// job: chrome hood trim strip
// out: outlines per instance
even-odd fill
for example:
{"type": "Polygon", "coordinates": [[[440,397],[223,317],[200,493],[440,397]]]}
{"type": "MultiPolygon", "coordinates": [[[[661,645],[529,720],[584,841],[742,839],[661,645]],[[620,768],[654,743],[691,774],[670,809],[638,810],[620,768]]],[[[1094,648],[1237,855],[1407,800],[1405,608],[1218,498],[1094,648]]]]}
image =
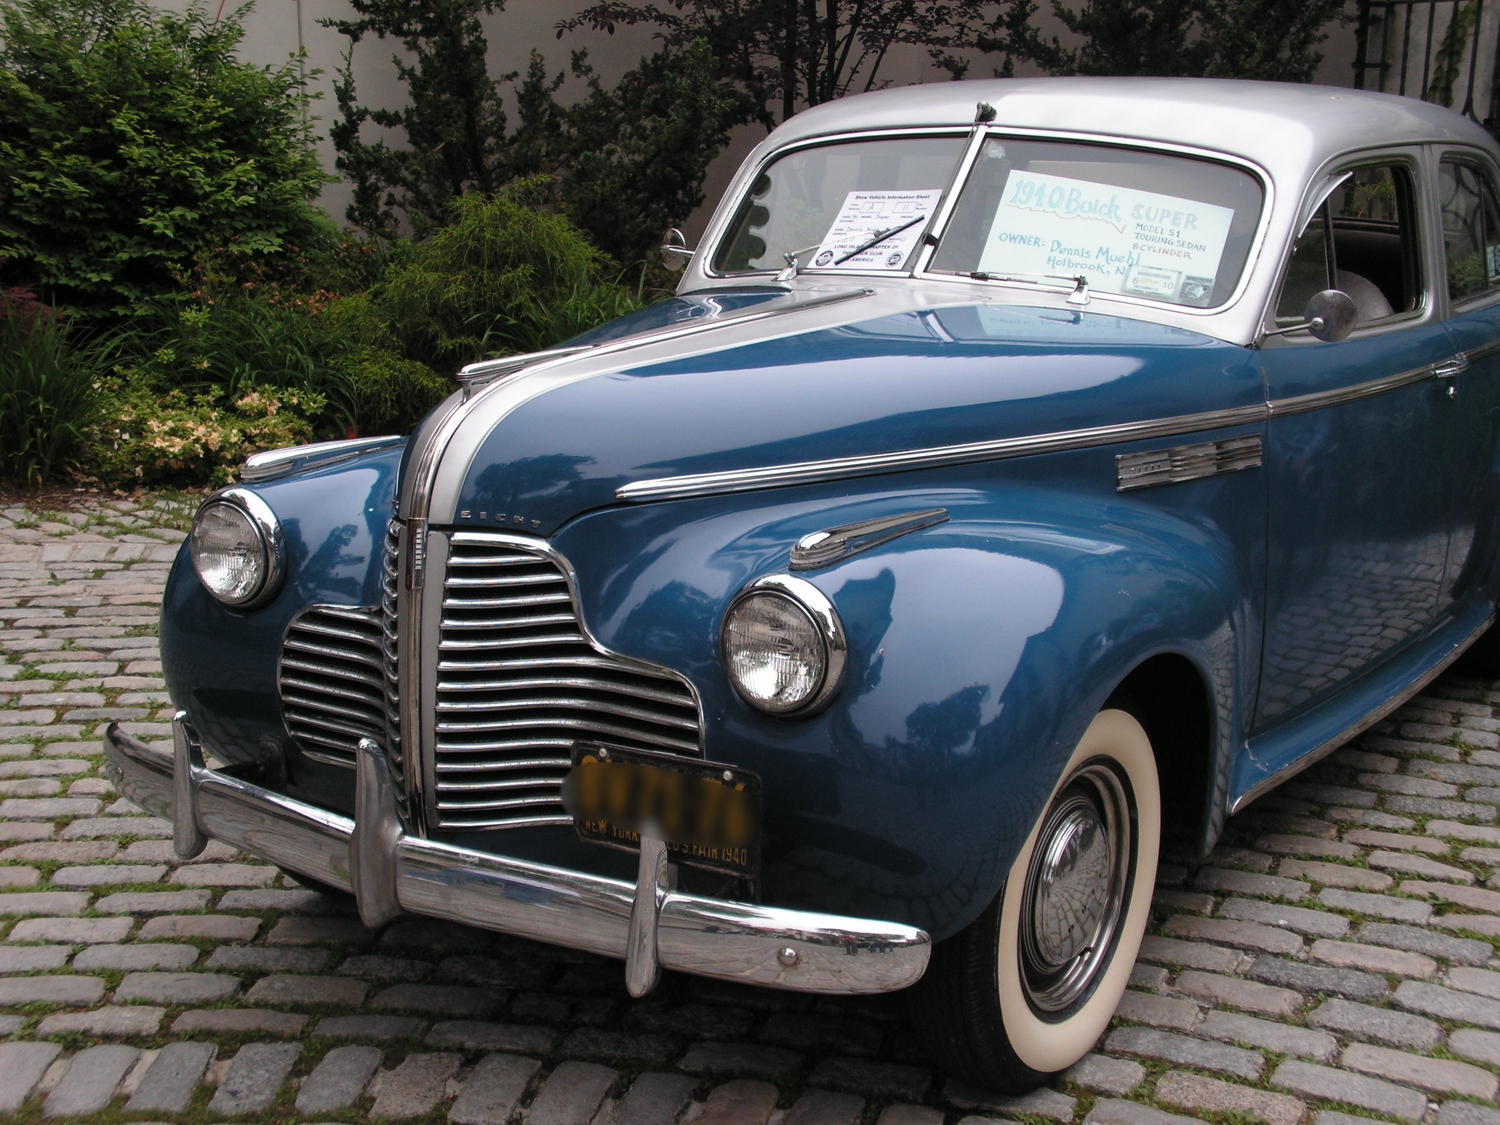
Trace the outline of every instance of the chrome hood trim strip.
{"type": "Polygon", "coordinates": [[[1186,433],[1262,423],[1268,418],[1265,404],[1137,422],[955,445],[633,482],[616,490],[617,500],[632,503],[703,496],[821,482],[900,471],[1005,460],[1036,454],[1081,450],[1126,441],[1161,438],[1186,433]]]}

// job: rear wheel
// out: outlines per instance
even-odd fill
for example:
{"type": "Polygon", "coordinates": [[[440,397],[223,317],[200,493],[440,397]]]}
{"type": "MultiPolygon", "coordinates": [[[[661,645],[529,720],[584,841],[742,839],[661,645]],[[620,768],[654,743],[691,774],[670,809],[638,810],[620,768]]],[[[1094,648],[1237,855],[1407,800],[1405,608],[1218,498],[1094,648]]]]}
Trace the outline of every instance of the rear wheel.
{"type": "Polygon", "coordinates": [[[995,901],[971,926],[935,948],[928,972],[913,993],[914,1021],[942,1065],[991,1089],[1018,1090],[1038,1085],[1082,1058],[1104,1031],[1121,997],[1139,949],[1149,911],[1160,837],[1160,796],[1154,756],[1146,732],[1129,712],[1106,708],[1089,725],[1016,858],[995,901]]]}

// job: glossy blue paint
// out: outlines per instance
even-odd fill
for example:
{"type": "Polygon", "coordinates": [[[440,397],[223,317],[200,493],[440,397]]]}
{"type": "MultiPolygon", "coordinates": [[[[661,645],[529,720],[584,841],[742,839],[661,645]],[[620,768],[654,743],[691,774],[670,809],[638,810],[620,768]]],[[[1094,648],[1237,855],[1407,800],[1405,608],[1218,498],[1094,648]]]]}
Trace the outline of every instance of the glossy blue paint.
{"type": "MultiPolygon", "coordinates": [[[[632,367],[628,351],[618,371],[569,383],[520,405],[477,448],[457,506],[459,524],[494,525],[498,513],[544,535],[578,513],[610,505],[619,486],[644,479],[957,444],[1256,404],[1262,391],[1246,351],[1191,332],[1106,315],[1050,309],[966,304],[907,312],[733,346],[696,339],[692,357],[632,367]]],[[[860,317],[860,302],[850,303],[849,315],[860,317]]]]}

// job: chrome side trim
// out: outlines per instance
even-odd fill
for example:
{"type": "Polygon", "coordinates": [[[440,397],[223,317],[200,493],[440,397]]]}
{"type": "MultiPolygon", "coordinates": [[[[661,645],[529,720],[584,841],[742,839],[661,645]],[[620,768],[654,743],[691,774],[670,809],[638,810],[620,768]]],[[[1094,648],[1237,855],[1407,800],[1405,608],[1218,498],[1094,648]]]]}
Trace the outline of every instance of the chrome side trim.
{"type": "MultiPolygon", "coordinates": [[[[355,821],[217,771],[196,767],[175,821],[194,824],[205,837],[221,840],[280,866],[358,895],[361,914],[382,917],[392,902],[404,910],[622,959],[627,958],[635,905],[647,896],[655,902],[655,958],[661,968],[725,980],[812,993],[863,994],[893,991],[914,983],[926,970],[932,945],[927,932],[903,924],[758,905],[681,893],[657,883],[624,881],[452,846],[406,835],[393,809],[391,788],[373,776],[360,819],[372,814],[378,829],[355,831],[355,821]]],[[[104,736],[106,772],[121,793],[153,815],[173,815],[173,754],[133,739],[111,723],[104,736]]],[[[384,761],[378,746],[366,747],[359,760],[366,771],[384,761]]],[[[652,955],[642,948],[626,971],[639,980],[652,955]]],[[[186,746],[196,745],[185,715],[178,720],[186,746]]]]}
{"type": "Polygon", "coordinates": [[[773,466],[637,481],[619,487],[615,499],[629,503],[703,496],[821,482],[898,471],[997,461],[1038,454],[1080,450],[1121,442],[1173,436],[1184,433],[1263,423],[1268,415],[1265,404],[1160,419],[972,443],[773,466]]]}
{"type": "Polygon", "coordinates": [[[245,483],[257,483],[278,478],[307,468],[322,467],[350,459],[375,450],[397,445],[406,440],[401,434],[306,444],[255,453],[246,458],[240,469],[240,480],[245,483]]]}
{"type": "Polygon", "coordinates": [[[791,548],[789,568],[793,571],[819,569],[851,557],[895,539],[949,521],[949,511],[943,508],[933,508],[850,523],[804,536],[791,548]]]}
{"type": "Polygon", "coordinates": [[[1398,390],[1434,377],[1436,365],[1428,365],[1345,387],[1272,401],[1268,406],[1270,417],[1288,416],[1345,404],[1398,390]]]}
{"type": "Polygon", "coordinates": [[[527,367],[553,359],[577,354],[590,350],[593,344],[569,347],[562,347],[474,362],[461,367],[456,377],[464,389],[466,399],[478,389],[498,379],[527,367]]]}
{"type": "Polygon", "coordinates": [[[1159,450],[1116,455],[1117,491],[1122,493],[1139,489],[1198,480],[1262,466],[1263,460],[1263,440],[1259,434],[1215,441],[1196,443],[1159,450]]]}
{"type": "Polygon", "coordinates": [[[1234,815],[1262,795],[1312,766],[1391,714],[1423,690],[1451,666],[1495,621],[1493,613],[1446,655],[1399,693],[1313,750],[1266,777],[1246,791],[1231,804],[1229,814],[1234,815]]]}

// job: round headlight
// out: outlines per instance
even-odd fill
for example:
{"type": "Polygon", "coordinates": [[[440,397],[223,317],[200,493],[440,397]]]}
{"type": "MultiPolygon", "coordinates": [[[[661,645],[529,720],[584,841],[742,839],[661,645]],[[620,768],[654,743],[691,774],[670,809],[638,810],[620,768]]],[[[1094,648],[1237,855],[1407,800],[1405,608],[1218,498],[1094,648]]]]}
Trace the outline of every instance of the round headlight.
{"type": "Polygon", "coordinates": [[[246,489],[230,488],[207,500],[197,513],[190,536],[190,552],[196,572],[205,588],[218,600],[232,606],[247,606],[275,592],[282,571],[282,538],[279,522],[264,501],[246,489]]]}
{"type": "Polygon", "coordinates": [[[755,708],[774,714],[787,714],[811,710],[826,702],[841,681],[846,649],[842,628],[832,604],[810,582],[787,576],[771,576],[757,580],[737,597],[726,613],[721,632],[722,657],[730,680],[736,691],[755,708]]]}

